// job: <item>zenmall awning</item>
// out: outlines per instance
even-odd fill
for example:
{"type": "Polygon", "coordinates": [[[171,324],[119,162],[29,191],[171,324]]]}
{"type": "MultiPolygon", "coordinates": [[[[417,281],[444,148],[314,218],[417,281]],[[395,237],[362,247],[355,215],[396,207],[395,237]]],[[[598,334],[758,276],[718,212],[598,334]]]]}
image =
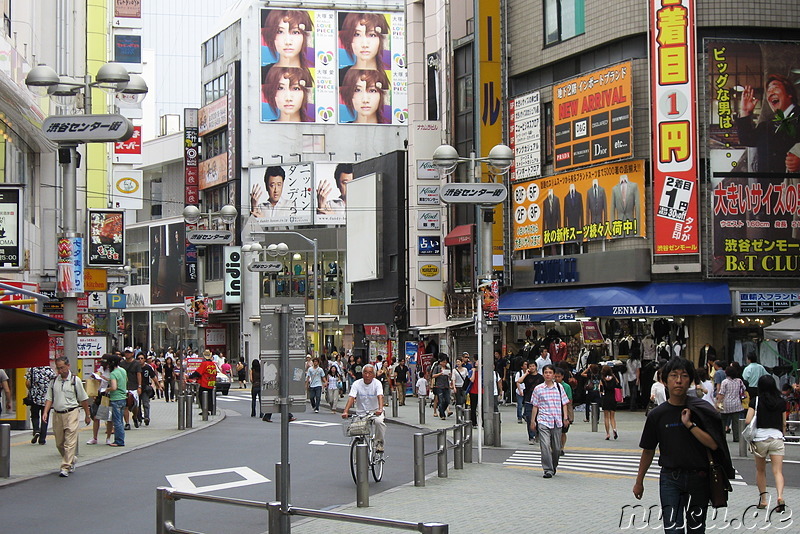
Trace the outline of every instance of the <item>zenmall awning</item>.
{"type": "Polygon", "coordinates": [[[509,292],[500,296],[499,317],[502,322],[530,322],[539,320],[542,315],[563,312],[565,317],[576,310],[583,310],[584,315],[590,317],[686,316],[709,315],[729,315],[731,311],[730,291],[726,283],[708,282],[686,283],[670,283],[665,282],[639,285],[530,290],[509,292]]]}
{"type": "Polygon", "coordinates": [[[79,325],[11,306],[0,304],[0,345],[3,349],[0,353],[0,368],[21,368],[39,366],[49,365],[49,341],[48,330],[63,332],[67,330],[77,330],[83,327],[79,325]]]}
{"type": "Polygon", "coordinates": [[[458,245],[471,244],[474,239],[474,224],[470,224],[468,225],[459,225],[452,229],[445,237],[444,242],[445,246],[454,246],[458,245]]]}

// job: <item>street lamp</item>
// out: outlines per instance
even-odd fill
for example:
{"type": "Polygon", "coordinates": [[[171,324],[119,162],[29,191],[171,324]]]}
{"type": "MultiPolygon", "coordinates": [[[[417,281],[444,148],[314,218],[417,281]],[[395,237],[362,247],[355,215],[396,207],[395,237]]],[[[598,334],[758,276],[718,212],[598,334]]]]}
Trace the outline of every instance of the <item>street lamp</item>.
{"type": "MultiPolygon", "coordinates": [[[[193,230],[187,237],[188,241],[197,246],[197,264],[198,296],[202,297],[204,293],[205,272],[204,253],[206,245],[219,244],[229,244],[233,237],[232,231],[198,230],[193,230]]],[[[183,217],[186,224],[195,225],[199,223],[201,219],[206,218],[209,229],[213,224],[213,220],[216,216],[226,226],[235,223],[238,216],[238,210],[233,205],[225,205],[217,212],[202,212],[196,205],[186,205],[183,211],[183,217]]]]}
{"type": "MultiPolygon", "coordinates": [[[[483,394],[479,396],[479,424],[483,429],[482,436],[485,443],[496,446],[500,444],[499,423],[494,422],[493,365],[487,364],[487,359],[491,361],[494,346],[492,333],[483,336],[484,322],[483,304],[479,291],[476,295],[476,326],[479,341],[478,348],[478,364],[481,369],[479,376],[479,388],[483,387],[483,394]]],[[[487,157],[477,158],[473,150],[467,158],[460,157],[456,149],[449,145],[441,145],[433,152],[433,164],[439,169],[441,177],[448,178],[454,173],[459,163],[468,163],[468,184],[476,184],[480,163],[486,163],[490,173],[495,176],[502,176],[507,172],[513,161],[513,152],[507,145],[499,144],[492,148],[487,157]]],[[[476,223],[482,229],[478,236],[478,251],[476,261],[477,288],[481,286],[481,278],[492,278],[492,230],[494,205],[503,200],[507,193],[501,183],[493,187],[501,187],[503,195],[495,200],[481,197],[475,188],[476,195],[468,197],[467,201],[455,198],[448,201],[475,204],[476,223]]],[[[482,453],[479,446],[479,461],[482,453]]]]}
{"type": "MultiPolygon", "coordinates": [[[[94,115],[95,122],[102,122],[111,123],[125,126],[116,130],[120,133],[103,138],[80,133],[56,136],[48,130],[47,120],[43,126],[45,136],[58,142],[58,162],[62,167],[63,181],[62,185],[63,227],[59,237],[59,263],[57,289],[64,300],[64,319],[73,323],[77,322],[77,298],[82,289],[83,263],[81,258],[83,239],[77,228],[77,169],[79,165],[78,144],[89,142],[107,142],[113,140],[126,140],[133,132],[133,127],[129,120],[117,115],[94,115]],[[77,259],[72,260],[76,262],[71,268],[61,259],[68,247],[77,259]]],[[[25,83],[33,91],[45,91],[57,100],[61,97],[76,97],[83,94],[83,110],[85,115],[91,115],[91,90],[96,87],[115,93],[123,93],[143,98],[149,89],[141,76],[129,74],[123,65],[116,63],[106,63],[101,66],[94,79],[88,72],[80,82],[58,74],[49,66],[41,64],[31,69],[26,76],[25,83]]],[[[77,354],[77,331],[64,331],[64,350],[67,355],[77,354]]],[[[74,127],[78,121],[71,121],[76,117],[62,117],[62,125],[72,122],[74,127]]]]}

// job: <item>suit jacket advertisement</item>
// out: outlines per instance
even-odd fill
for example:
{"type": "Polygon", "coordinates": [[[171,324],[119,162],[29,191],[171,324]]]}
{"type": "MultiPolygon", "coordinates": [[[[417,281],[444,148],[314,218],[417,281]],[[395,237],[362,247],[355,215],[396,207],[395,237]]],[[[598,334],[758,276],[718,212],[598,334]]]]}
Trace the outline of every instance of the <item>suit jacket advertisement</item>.
{"type": "Polygon", "coordinates": [[[631,160],[553,176],[512,186],[514,222],[514,250],[536,249],[546,245],[628,237],[645,237],[645,185],[644,164],[643,160],[631,160]]]}

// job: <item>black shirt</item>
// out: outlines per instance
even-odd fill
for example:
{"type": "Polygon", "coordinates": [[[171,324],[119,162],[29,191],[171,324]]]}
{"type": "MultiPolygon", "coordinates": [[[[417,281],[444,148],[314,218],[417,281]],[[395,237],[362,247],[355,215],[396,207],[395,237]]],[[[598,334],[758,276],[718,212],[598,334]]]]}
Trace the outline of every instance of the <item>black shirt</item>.
{"type": "Polygon", "coordinates": [[[779,430],[783,433],[783,415],[785,412],[786,406],[785,402],[781,402],[778,410],[772,409],[768,407],[766,402],[759,402],[764,399],[760,399],[757,406],[756,427],[759,428],[770,428],[779,430]]]}
{"type": "MultiPolygon", "coordinates": [[[[642,449],[653,450],[658,446],[660,450],[658,464],[663,467],[674,469],[694,469],[703,470],[708,468],[707,448],[694,437],[681,421],[681,413],[685,406],[675,406],[666,401],[653,409],[647,416],[639,445],[642,449]]],[[[702,428],[701,421],[694,421],[702,428]]]]}
{"type": "Polygon", "coordinates": [[[408,367],[403,364],[398,364],[395,369],[395,382],[405,384],[408,378],[408,367]]]}
{"type": "MultiPolygon", "coordinates": [[[[141,364],[135,359],[131,361],[123,360],[119,365],[127,371],[127,385],[128,391],[135,391],[139,386],[139,380],[138,376],[142,371],[141,364]]],[[[142,380],[142,386],[146,383],[142,380]]]]}
{"type": "Polygon", "coordinates": [[[146,364],[141,367],[142,375],[142,380],[143,388],[152,387],[152,380],[156,375],[155,370],[148,364],[146,364]]]}
{"type": "Polygon", "coordinates": [[[531,398],[534,388],[545,381],[542,375],[538,373],[534,375],[529,373],[524,377],[523,381],[524,387],[523,393],[524,397],[523,398],[524,403],[531,403],[531,398]]]}

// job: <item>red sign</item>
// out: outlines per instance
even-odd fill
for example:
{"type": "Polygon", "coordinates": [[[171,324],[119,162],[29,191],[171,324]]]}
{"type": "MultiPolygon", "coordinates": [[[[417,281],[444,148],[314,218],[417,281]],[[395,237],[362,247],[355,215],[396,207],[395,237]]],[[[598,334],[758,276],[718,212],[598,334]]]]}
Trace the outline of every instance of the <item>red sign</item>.
{"type": "Polygon", "coordinates": [[[141,126],[134,126],[134,133],[129,140],[114,143],[114,154],[121,155],[121,154],[130,155],[141,155],[142,146],[141,135],[141,126]]]}
{"type": "Polygon", "coordinates": [[[365,324],[364,327],[366,336],[375,337],[387,337],[388,335],[387,328],[385,324],[365,324]]]}
{"type": "Polygon", "coordinates": [[[699,254],[697,173],[698,169],[697,140],[694,0],[651,0],[650,43],[652,61],[651,86],[651,112],[653,147],[654,198],[654,254],[699,254]]]}

